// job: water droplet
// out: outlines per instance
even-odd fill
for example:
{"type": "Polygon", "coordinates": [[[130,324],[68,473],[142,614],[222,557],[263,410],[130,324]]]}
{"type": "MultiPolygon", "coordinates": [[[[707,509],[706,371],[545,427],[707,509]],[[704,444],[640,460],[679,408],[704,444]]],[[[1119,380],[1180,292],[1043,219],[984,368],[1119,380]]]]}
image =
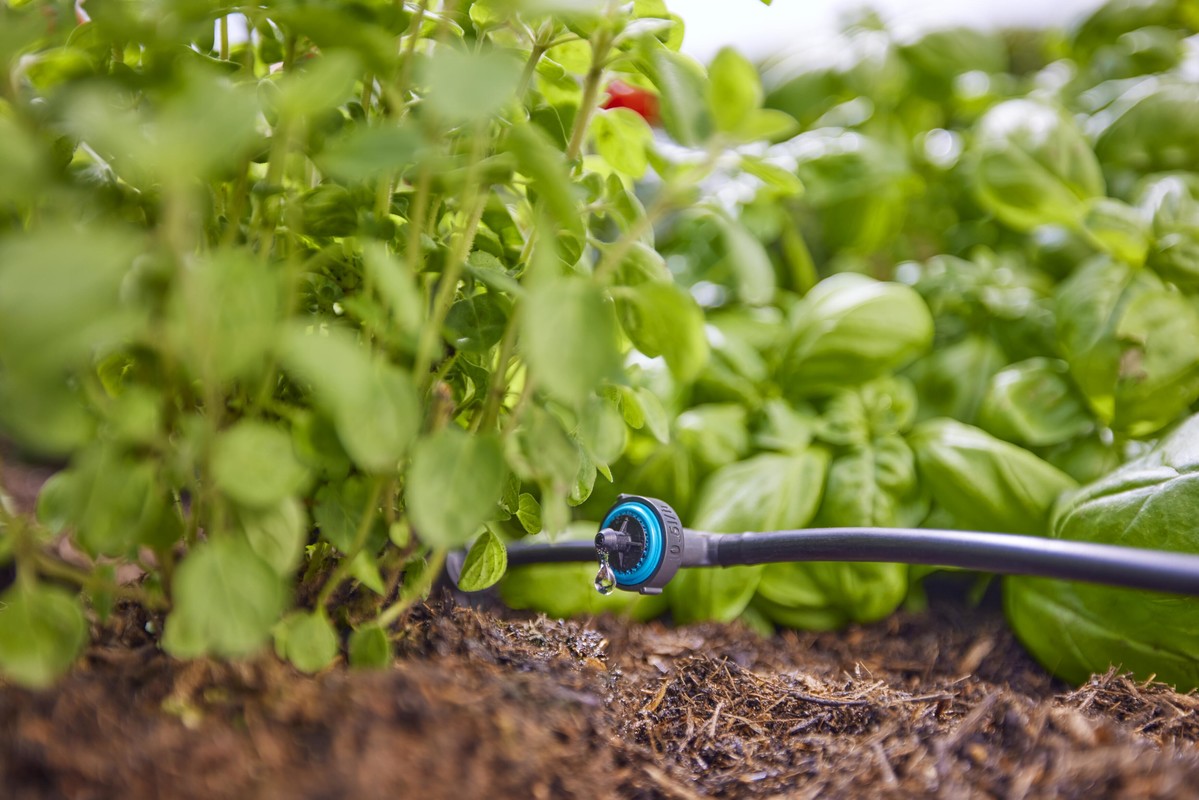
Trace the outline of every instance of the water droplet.
{"type": "Polygon", "coordinates": [[[616,587],[616,581],[614,573],[605,559],[600,564],[598,572],[594,584],[597,591],[602,595],[608,595],[612,593],[616,587]]]}

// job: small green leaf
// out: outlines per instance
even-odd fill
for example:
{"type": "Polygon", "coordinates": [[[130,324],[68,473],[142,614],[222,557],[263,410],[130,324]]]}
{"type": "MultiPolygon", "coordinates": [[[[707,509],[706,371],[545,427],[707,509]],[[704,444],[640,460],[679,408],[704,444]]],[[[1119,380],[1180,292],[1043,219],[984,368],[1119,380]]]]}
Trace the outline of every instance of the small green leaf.
{"type": "Polygon", "coordinates": [[[638,350],[650,357],[663,356],[672,372],[679,381],[686,383],[695,379],[708,361],[709,349],[704,327],[703,312],[689,293],[673,283],[648,282],[635,287],[625,289],[616,296],[623,300],[621,317],[624,329],[638,350]]]}
{"type": "Polygon", "coordinates": [[[492,516],[502,493],[505,474],[503,451],[497,439],[489,436],[471,435],[455,427],[447,427],[416,444],[406,488],[407,503],[414,526],[422,541],[434,546],[450,548],[463,545],[492,516]]]}
{"type": "Polygon", "coordinates": [[[345,136],[330,143],[316,160],[321,169],[333,176],[348,181],[361,181],[401,171],[415,163],[423,146],[423,140],[419,131],[409,127],[389,125],[378,127],[358,127],[345,136]]]}
{"type": "Polygon", "coordinates": [[[740,299],[749,304],[760,305],[769,303],[773,298],[776,286],[774,269],[769,256],[762,244],[738,222],[723,214],[713,214],[712,218],[722,234],[725,256],[724,260],[734,279],[734,284],[740,299]]]}
{"type": "Polygon", "coordinates": [[[20,581],[0,595],[0,673],[19,684],[31,688],[44,688],[68,670],[87,640],[87,626],[77,595],[57,586],[20,581]]]}
{"type": "Polygon", "coordinates": [[[637,113],[627,108],[614,108],[597,112],[591,123],[590,132],[599,155],[614,169],[636,179],[642,178],[648,166],[647,148],[652,142],[652,130],[647,122],[637,113]]]}
{"type": "Polygon", "coordinates": [[[467,592],[481,591],[497,583],[503,576],[507,568],[507,553],[503,543],[492,531],[486,530],[472,546],[466,557],[458,582],[459,588],[467,592]]]}
{"type": "Polygon", "coordinates": [[[250,508],[266,508],[276,506],[304,489],[309,479],[308,472],[295,456],[289,436],[280,429],[259,421],[243,420],[219,435],[213,447],[212,473],[215,483],[224,493],[237,502],[250,508]]]}
{"type": "Polygon", "coordinates": [[[350,666],[356,669],[385,669],[390,665],[392,658],[392,650],[390,641],[385,630],[377,624],[369,623],[354,631],[349,637],[348,650],[350,666]]]}
{"type": "Polygon", "coordinates": [[[312,116],[337,106],[349,99],[354,89],[355,81],[361,71],[358,59],[352,54],[345,51],[333,51],[308,63],[304,69],[290,72],[280,81],[279,111],[283,117],[301,117],[312,116]]]}
{"type": "Polygon", "coordinates": [[[671,51],[648,36],[641,40],[642,48],[640,56],[641,68],[660,92],[663,124],[669,134],[681,144],[693,146],[705,141],[712,132],[712,121],[705,98],[707,86],[703,68],[689,57],[671,51]]]}
{"type": "Polygon", "coordinates": [[[302,672],[315,673],[331,664],[338,654],[339,642],[335,631],[323,612],[296,612],[284,618],[274,629],[275,649],[279,657],[286,659],[302,672]]]}
{"type": "Polygon", "coordinates": [[[303,504],[295,497],[287,497],[275,507],[264,509],[239,508],[236,512],[236,523],[245,536],[252,550],[280,575],[287,575],[298,565],[308,533],[307,517],[303,504]]]}
{"type": "Polygon", "coordinates": [[[438,46],[433,57],[427,64],[425,79],[428,86],[425,102],[431,109],[453,123],[482,120],[499,111],[512,97],[519,81],[521,66],[508,52],[497,50],[479,53],[443,45],[438,46]]]}
{"type": "Polygon", "coordinates": [[[380,294],[392,313],[392,318],[401,329],[410,334],[418,334],[425,315],[425,308],[415,279],[405,263],[391,255],[383,243],[367,243],[363,249],[363,259],[367,272],[375,281],[380,294]]]}
{"type": "Polygon", "coordinates": [[[567,169],[563,152],[552,143],[545,134],[532,125],[515,125],[509,132],[506,144],[507,148],[516,158],[521,172],[530,178],[537,197],[562,230],[581,240],[584,234],[583,219],[570,175],[567,169]]]}
{"type": "Polygon", "coordinates": [[[353,578],[379,596],[386,594],[386,588],[378,564],[377,560],[373,554],[364,549],[355,556],[350,566],[350,573],[353,578]]]}
{"type": "Polygon", "coordinates": [[[548,393],[573,406],[581,405],[603,380],[617,376],[620,369],[620,356],[616,346],[616,323],[612,308],[600,290],[589,282],[575,279],[544,282],[530,291],[521,317],[523,350],[534,378],[548,393]]]}
{"type": "Polygon", "coordinates": [[[193,658],[204,654],[233,658],[250,655],[266,643],[285,606],[284,587],[278,574],[239,537],[223,536],[200,544],[189,553],[177,570],[173,587],[174,606],[166,621],[163,640],[164,649],[179,658],[193,658]]]}
{"type": "Polygon", "coordinates": [[[350,553],[369,498],[369,488],[363,476],[353,476],[343,481],[327,484],[316,491],[314,517],[322,537],[343,553],[350,553]]]}
{"type": "Polygon", "coordinates": [[[394,470],[417,432],[420,419],[420,408],[414,383],[408,373],[390,364],[374,359],[345,332],[336,330],[314,335],[296,327],[285,336],[282,351],[283,364],[292,373],[311,384],[319,406],[330,413],[346,451],[358,466],[372,472],[388,472],[394,470]]]}
{"type": "Polygon", "coordinates": [[[530,534],[536,534],[542,531],[541,509],[537,499],[528,493],[521,493],[519,497],[518,508],[516,515],[523,529],[530,534]]]}
{"type": "Polygon", "coordinates": [[[746,59],[730,47],[723,47],[709,65],[707,93],[708,106],[718,129],[725,132],[736,131],[744,122],[745,118],[760,108],[763,98],[761,83],[757,69],[746,59]]]}
{"type": "Polygon", "coordinates": [[[446,317],[445,324],[445,335],[448,342],[457,350],[473,353],[485,353],[499,343],[505,332],[511,313],[511,303],[502,295],[490,291],[464,298],[454,303],[446,317]]]}

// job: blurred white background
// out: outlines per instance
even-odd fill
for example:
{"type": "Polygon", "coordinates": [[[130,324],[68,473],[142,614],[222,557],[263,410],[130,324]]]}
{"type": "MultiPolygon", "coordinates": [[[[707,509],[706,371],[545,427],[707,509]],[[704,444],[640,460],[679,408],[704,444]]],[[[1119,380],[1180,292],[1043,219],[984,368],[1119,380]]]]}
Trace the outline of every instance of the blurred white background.
{"type": "Polygon", "coordinates": [[[866,6],[876,9],[893,30],[902,35],[914,31],[965,24],[978,27],[1063,25],[1100,5],[1102,0],[874,0],[776,0],[769,8],[757,0],[666,0],[670,10],[683,18],[687,26],[683,50],[705,63],[721,46],[732,45],[751,58],[759,58],[781,51],[792,51],[806,42],[828,38],[838,30],[845,17],[866,6]]]}

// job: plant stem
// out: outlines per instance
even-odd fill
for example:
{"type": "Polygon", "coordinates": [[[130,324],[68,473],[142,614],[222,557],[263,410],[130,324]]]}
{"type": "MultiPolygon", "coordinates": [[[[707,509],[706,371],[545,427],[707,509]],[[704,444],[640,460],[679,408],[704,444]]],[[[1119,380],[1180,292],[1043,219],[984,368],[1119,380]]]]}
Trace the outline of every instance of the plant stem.
{"type": "Polygon", "coordinates": [[[604,67],[612,41],[612,35],[606,26],[601,26],[592,37],[592,62],[585,79],[582,99],[574,121],[570,140],[565,154],[569,161],[575,161],[580,154],[588,124],[597,104],[604,67]]]}
{"type": "Polygon", "coordinates": [[[228,61],[230,57],[229,22],[227,14],[220,17],[219,26],[219,58],[223,61],[228,61]]]}
{"type": "MultiPolygon", "coordinates": [[[[58,559],[45,552],[37,552],[33,554],[32,563],[38,573],[51,578],[68,581],[83,588],[95,585],[94,575],[88,571],[58,559]]],[[[135,601],[149,609],[161,609],[166,607],[162,601],[139,587],[114,583],[104,585],[104,589],[111,589],[117,597],[135,601]]]]}
{"type": "Polygon", "coordinates": [[[520,306],[514,308],[503,338],[495,370],[482,411],[475,419],[472,427],[474,431],[489,431],[495,423],[504,398],[507,392],[507,375],[518,337],[520,306]]]}
{"type": "Polygon", "coordinates": [[[479,185],[479,175],[483,149],[487,142],[486,127],[480,126],[474,134],[470,162],[467,172],[465,193],[461,208],[469,214],[464,228],[455,240],[438,287],[430,317],[422,329],[418,345],[415,374],[423,392],[427,390],[431,382],[430,370],[438,342],[441,338],[443,326],[457,291],[457,286],[475,237],[486,203],[486,193],[479,185]]]}
{"type": "MultiPolygon", "coordinates": [[[[415,592],[407,596],[403,596],[380,613],[376,621],[381,627],[386,628],[415,603],[420,593],[415,592]]],[[[437,548],[431,554],[427,561],[426,573],[431,583],[440,572],[444,564],[447,552],[444,548],[437,548]]]]}

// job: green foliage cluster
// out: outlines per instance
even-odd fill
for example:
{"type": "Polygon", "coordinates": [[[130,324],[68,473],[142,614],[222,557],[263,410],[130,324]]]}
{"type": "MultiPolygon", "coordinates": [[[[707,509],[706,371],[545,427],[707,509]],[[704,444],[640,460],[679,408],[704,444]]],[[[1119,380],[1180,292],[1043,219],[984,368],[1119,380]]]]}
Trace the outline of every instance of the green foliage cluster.
{"type": "MultiPolygon", "coordinates": [[[[42,492],[37,521],[0,513],[0,564],[14,562],[18,580],[0,596],[0,672],[27,685],[44,685],[68,667],[87,637],[87,613],[103,618],[121,596],[166,611],[162,645],[175,656],[244,656],[268,644],[302,670],[319,670],[342,654],[356,667],[387,664],[391,623],[432,585],[448,549],[469,546],[462,582],[482,589],[506,572],[505,542],[528,536],[585,537],[619,490],[666,499],[692,527],[727,532],[822,525],[962,527],[1194,551],[1194,408],[1199,396],[1199,155],[1193,135],[1196,12],[1190,0],[1113,1],[1069,32],[1007,37],[954,29],[904,41],[867,18],[825,63],[810,54],[757,69],[728,49],[706,68],[678,53],[683,24],[660,1],[272,0],[248,8],[207,0],[88,0],[83,25],[65,0],[7,0],[0,13],[0,432],[28,451],[70,461],[42,492]],[[626,108],[602,109],[605,85],[615,78],[659,96],[661,130],[626,108]],[[64,531],[79,553],[67,560],[47,544],[64,531]],[[136,586],[115,581],[122,562],[147,572],[136,586]]],[[[892,564],[788,564],[682,573],[661,598],[601,597],[590,588],[594,566],[513,569],[500,586],[509,603],[562,615],[604,610],[826,628],[884,617],[917,590],[921,572],[892,564]]],[[[1020,578],[1005,584],[1010,620],[1038,659],[1074,680],[1113,661],[1188,686],[1199,684],[1199,617],[1189,600],[1020,578]]]]}
{"type": "MultiPolygon", "coordinates": [[[[613,470],[616,487],[664,498],[695,528],[729,532],[822,525],[913,526],[1001,531],[1198,553],[1193,417],[1199,397],[1199,156],[1196,141],[1199,10],[1188,0],[1112,1],[1068,31],[997,34],[952,29],[904,39],[867,17],[827,54],[805,52],[765,65],[766,107],[784,111],[802,126],[800,134],[763,151],[772,170],[729,175],[715,196],[724,214],[688,209],[662,226],[658,246],[672,270],[705,307],[712,355],[693,382],[680,381],[659,363],[646,368],[672,422],[665,446],[637,433],[613,470]],[[800,179],[803,194],[781,200],[773,191],[791,176],[800,179]],[[725,219],[738,219],[753,237],[727,231],[725,219]],[[758,292],[758,274],[776,278],[774,291],[758,292]]],[[[1011,623],[1038,660],[1073,681],[1114,664],[1188,687],[1199,685],[1199,609],[1192,599],[1014,577],[1003,586],[1011,623]]],[[[691,572],[674,579],[657,609],[638,600],[634,614],[670,609],[677,620],[744,618],[754,623],[826,628],[884,617],[908,598],[918,601],[921,570],[886,564],[789,564],[691,572]]],[[[537,583],[506,582],[511,602],[563,611],[599,608],[546,600],[541,567],[537,583]]]]}
{"type": "MultiPolygon", "coordinates": [[[[559,532],[623,453],[631,428],[669,435],[662,403],[625,359],[631,348],[664,360],[675,379],[690,383],[709,360],[703,313],[690,294],[675,284],[655,246],[655,224],[677,209],[702,206],[710,179],[731,148],[779,141],[797,130],[786,113],[765,109],[755,68],[730,51],[710,71],[678,52],[683,24],[658,0],[523,3],[516,0],[275,0],[243,7],[212,0],[87,0],[81,22],[70,0],[8,0],[0,7],[0,433],[26,452],[67,462],[39,496],[38,520],[0,513],[0,566],[15,565],[16,581],[0,595],[0,673],[25,685],[45,685],[70,665],[86,639],[88,614],[103,620],[120,597],[166,612],[161,645],[175,656],[243,657],[268,645],[302,670],[320,670],[342,653],[357,667],[388,663],[390,623],[430,589],[448,550],[471,545],[462,580],[473,589],[493,584],[507,568],[504,542],[533,531],[559,532]],[[627,109],[602,109],[605,87],[616,78],[658,95],[668,136],[702,150],[687,164],[664,160],[649,123],[627,109]],[[132,586],[115,580],[119,564],[137,564],[147,576],[132,586]],[[650,193],[634,191],[647,175],[658,176],[650,193]],[[74,551],[49,546],[65,532],[74,551]]],[[[733,169],[772,169],[760,155],[746,151],[733,169]]],[[[753,278],[765,300],[773,286],[768,262],[753,278]]],[[[753,240],[737,221],[724,218],[730,236],[753,240]]]]}

